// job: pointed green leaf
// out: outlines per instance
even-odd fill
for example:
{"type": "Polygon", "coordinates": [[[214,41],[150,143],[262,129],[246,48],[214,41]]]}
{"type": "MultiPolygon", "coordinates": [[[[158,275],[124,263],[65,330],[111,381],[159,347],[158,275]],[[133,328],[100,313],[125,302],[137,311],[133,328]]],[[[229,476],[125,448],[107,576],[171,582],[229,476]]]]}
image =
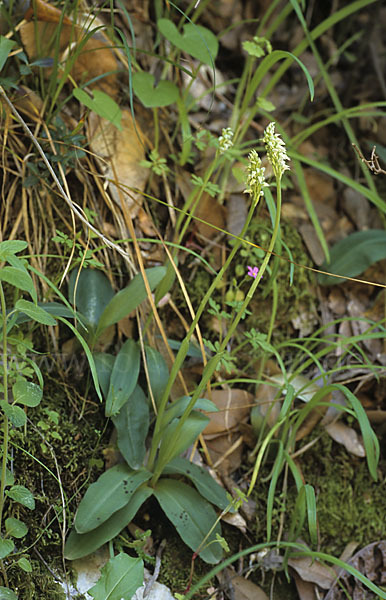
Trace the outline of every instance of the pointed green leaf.
{"type": "Polygon", "coordinates": [[[117,415],[121,408],[127,401],[133,392],[138,380],[140,365],[140,349],[138,343],[129,338],[123,345],[115,359],[110,378],[110,382],[108,394],[106,401],[105,413],[107,417],[117,415]]]}
{"type": "MultiPolygon", "coordinates": [[[[364,272],[370,266],[376,262],[386,258],[386,231],[382,230],[366,230],[353,233],[337,243],[332,248],[330,252],[330,264],[323,263],[319,269],[338,275],[343,275],[347,277],[355,277],[364,272]]],[[[334,285],[345,281],[343,279],[323,274],[318,274],[318,280],[321,285],[334,285]]]]}
{"type": "Polygon", "coordinates": [[[25,378],[20,377],[13,386],[12,388],[14,400],[17,403],[27,406],[32,407],[36,407],[40,402],[43,396],[43,392],[40,386],[32,382],[27,381],[25,378]]]}
{"type": "Polygon", "coordinates": [[[145,344],[145,351],[148,371],[151,388],[157,406],[162,396],[167,384],[169,377],[169,371],[166,363],[161,354],[153,348],[145,344]]]}
{"type": "MultiPolygon", "coordinates": [[[[117,293],[108,304],[102,314],[99,321],[96,334],[97,339],[105,328],[117,322],[128,315],[138,307],[146,298],[147,294],[142,274],[137,274],[126,288],[117,293]]],[[[166,271],[165,267],[154,267],[146,270],[146,274],[151,291],[155,288],[165,275],[166,271]]]]}
{"type": "Polygon", "coordinates": [[[1,268],[0,273],[0,280],[4,281],[21,290],[27,291],[30,295],[36,304],[37,301],[37,296],[33,281],[30,275],[25,269],[21,268],[17,268],[13,266],[6,266],[1,268]]]}
{"type": "Polygon", "coordinates": [[[78,533],[85,533],[100,526],[103,523],[114,513],[127,504],[138,487],[151,477],[151,473],[144,470],[138,471],[134,471],[125,465],[120,464],[113,467],[101,475],[96,482],[90,485],[78,508],[75,519],[75,528],[78,533]]]}
{"type": "Polygon", "coordinates": [[[40,323],[47,325],[56,325],[57,321],[40,306],[36,305],[32,302],[21,299],[16,302],[15,308],[28,316],[32,319],[40,323]]]}
{"type": "MultiPolygon", "coordinates": [[[[189,478],[195,486],[200,494],[210,502],[223,510],[229,507],[230,502],[229,502],[225,489],[216,482],[206,469],[192,463],[185,458],[177,457],[168,464],[163,471],[163,474],[178,474],[183,475],[189,478]]],[[[234,512],[233,508],[230,512],[234,512]]]]}
{"type": "Polygon", "coordinates": [[[222,547],[217,543],[211,543],[208,547],[207,543],[216,540],[216,534],[221,535],[221,527],[217,521],[217,516],[212,506],[193,488],[179,481],[168,479],[160,479],[155,486],[154,493],[163,510],[176,529],[182,539],[194,552],[198,550],[200,546],[204,541],[203,547],[199,555],[207,563],[217,563],[222,557],[222,547]]]}
{"type": "Polygon", "coordinates": [[[115,355],[99,352],[101,353],[93,353],[94,363],[95,361],[95,367],[99,383],[104,397],[107,398],[108,393],[110,384],[110,379],[115,359],[115,355]]]}
{"type": "Polygon", "coordinates": [[[74,530],[72,530],[66,542],[65,549],[65,558],[72,560],[85,556],[99,549],[101,546],[115,537],[132,521],[140,507],[153,493],[153,489],[143,485],[136,490],[128,504],[113,514],[110,518],[97,528],[85,534],[79,534],[74,530]]]}
{"type": "Polygon", "coordinates": [[[7,532],[9,536],[17,538],[21,538],[25,536],[28,532],[28,528],[25,523],[13,517],[10,517],[5,520],[5,527],[7,532]]]}
{"type": "Polygon", "coordinates": [[[7,261],[9,256],[20,252],[28,247],[27,241],[17,240],[7,240],[0,243],[0,261],[7,261]]]}
{"type": "Polygon", "coordinates": [[[90,97],[85,91],[80,88],[74,88],[73,93],[74,97],[88,108],[110,122],[120,130],[122,130],[121,117],[122,119],[122,112],[116,101],[103,91],[96,89],[93,90],[93,98],[90,97]]]}
{"type": "Polygon", "coordinates": [[[157,461],[160,465],[165,465],[178,456],[192,444],[194,443],[197,438],[209,422],[209,418],[201,413],[194,411],[192,412],[184,424],[178,438],[175,433],[177,427],[179,423],[179,419],[174,419],[165,429],[162,435],[162,440],[160,446],[159,455],[157,461]]]}
{"type": "MultiPolygon", "coordinates": [[[[182,416],[182,415],[191,401],[191,396],[183,396],[170,404],[170,405],[165,412],[162,422],[162,426],[167,425],[173,419],[182,416]]],[[[217,412],[218,410],[217,406],[211,401],[205,398],[198,398],[194,406],[195,410],[203,410],[207,412],[217,412]]]]}
{"type": "Polygon", "coordinates": [[[131,600],[138,588],[143,584],[144,574],[144,567],[142,559],[132,557],[122,552],[107,562],[101,571],[101,576],[97,583],[87,592],[96,600],[131,600]]]}
{"type": "Polygon", "coordinates": [[[15,485],[5,492],[7,496],[11,498],[15,501],[31,510],[35,510],[35,500],[33,494],[25,487],[21,485],[15,485]]]}
{"type": "Polygon", "coordinates": [[[146,451],[145,443],[149,425],[149,408],[148,401],[142,389],[137,385],[130,397],[120,410],[117,416],[113,416],[112,420],[117,430],[118,437],[117,442],[118,448],[128,464],[133,469],[137,469],[142,466],[146,451]]]}
{"type": "Polygon", "coordinates": [[[4,36],[0,36],[0,71],[1,71],[6,61],[11,50],[15,44],[15,41],[9,39],[4,36]]]}
{"type": "Polygon", "coordinates": [[[76,285],[76,292],[75,305],[77,309],[86,319],[89,324],[96,328],[101,315],[108,304],[114,295],[114,291],[108,278],[100,271],[92,269],[83,269],[78,278],[78,270],[72,271],[70,278],[68,296],[71,303],[74,304],[74,291],[76,285]]]}

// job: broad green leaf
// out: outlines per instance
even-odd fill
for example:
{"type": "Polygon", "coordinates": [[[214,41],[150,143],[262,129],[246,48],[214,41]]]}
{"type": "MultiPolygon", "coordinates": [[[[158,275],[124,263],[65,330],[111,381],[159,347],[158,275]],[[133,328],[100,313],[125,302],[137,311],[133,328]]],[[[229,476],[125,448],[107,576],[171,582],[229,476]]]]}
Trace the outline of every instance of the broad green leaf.
{"type": "Polygon", "coordinates": [[[15,563],[24,571],[30,573],[32,572],[32,566],[30,562],[27,558],[23,557],[22,557],[15,563]]]}
{"type": "Polygon", "coordinates": [[[110,378],[110,384],[105,409],[105,413],[108,417],[116,415],[127,401],[133,392],[138,380],[140,365],[140,349],[138,343],[129,338],[123,345],[115,359],[110,378]]]}
{"type": "Polygon", "coordinates": [[[6,266],[1,268],[0,273],[0,280],[4,281],[21,290],[28,292],[36,304],[37,300],[37,296],[33,281],[31,277],[27,271],[13,266],[6,266]]]}
{"type": "Polygon", "coordinates": [[[25,536],[28,532],[28,528],[25,523],[13,517],[10,517],[5,520],[5,527],[7,532],[9,536],[17,538],[21,538],[25,536]]]}
{"type": "Polygon", "coordinates": [[[217,516],[212,506],[194,489],[180,481],[168,479],[160,479],[155,486],[154,493],[162,509],[176,528],[183,541],[196,553],[200,546],[204,542],[203,547],[199,554],[206,563],[216,563],[220,561],[223,553],[221,546],[217,543],[211,543],[208,547],[207,543],[216,540],[216,534],[221,535],[221,527],[217,521],[217,516]]]}
{"type": "Polygon", "coordinates": [[[108,393],[110,384],[110,380],[111,374],[115,359],[115,355],[99,352],[101,353],[93,353],[94,362],[99,383],[104,397],[107,398],[108,393]]]}
{"type": "MultiPolygon", "coordinates": [[[[147,294],[142,274],[137,274],[126,288],[117,293],[108,304],[102,314],[97,327],[96,338],[100,335],[105,328],[119,321],[128,315],[138,307],[146,298],[147,294]]],[[[164,276],[166,271],[165,267],[154,267],[146,270],[146,274],[151,291],[155,288],[164,276]]]]}
{"type": "Polygon", "coordinates": [[[171,42],[178,48],[203,63],[212,66],[217,56],[219,45],[217,38],[210,30],[202,26],[196,25],[192,23],[188,23],[184,25],[184,33],[180,34],[173,22],[168,19],[158,19],[157,24],[158,28],[162,35],[171,42]]]}
{"type": "MultiPolygon", "coordinates": [[[[165,412],[162,421],[162,425],[163,427],[172,421],[172,419],[180,417],[184,412],[189,404],[190,404],[191,398],[190,396],[184,396],[171,403],[165,412]]],[[[203,410],[207,412],[217,412],[218,410],[217,406],[211,401],[205,398],[198,398],[194,406],[194,410],[203,410]]]]}
{"type": "Polygon", "coordinates": [[[175,433],[180,419],[174,419],[165,429],[162,435],[162,440],[160,446],[157,462],[162,465],[166,465],[174,458],[178,456],[192,444],[193,444],[202,431],[207,425],[210,419],[201,413],[193,411],[185,422],[178,438],[175,433]]]}
{"type": "Polygon", "coordinates": [[[12,552],[14,548],[14,542],[11,540],[5,539],[1,539],[0,537],[0,559],[4,558],[12,552]]]}
{"type": "Polygon", "coordinates": [[[114,295],[114,291],[108,278],[100,271],[92,269],[83,269],[78,278],[78,270],[72,271],[69,283],[69,291],[68,293],[70,302],[74,305],[74,291],[76,286],[75,306],[86,319],[89,324],[96,328],[101,315],[108,304],[114,295]]]}
{"type": "Polygon", "coordinates": [[[161,354],[156,350],[146,344],[145,350],[148,372],[152,392],[157,406],[162,396],[167,384],[169,377],[169,371],[166,363],[161,354]]]}
{"type": "Polygon", "coordinates": [[[5,63],[11,50],[15,44],[15,41],[9,39],[3,36],[0,36],[0,71],[2,70],[5,63]]]}
{"type": "MultiPolygon", "coordinates": [[[[355,277],[363,272],[370,266],[376,262],[386,258],[386,231],[382,230],[366,230],[353,233],[337,243],[332,248],[330,252],[330,264],[323,263],[319,269],[338,275],[343,275],[347,277],[355,277]]],[[[321,285],[333,285],[344,282],[344,279],[322,274],[318,274],[318,280],[321,285]]]]}
{"type": "Polygon", "coordinates": [[[15,501],[31,510],[35,510],[35,500],[33,494],[25,487],[21,485],[15,485],[5,492],[7,496],[11,498],[15,501]]]}
{"type": "Polygon", "coordinates": [[[101,577],[95,585],[87,591],[96,600],[131,600],[138,588],[143,584],[144,576],[144,567],[142,559],[132,557],[122,552],[110,559],[108,563],[101,569],[101,577]]]}
{"type": "Polygon", "coordinates": [[[150,108],[167,106],[177,101],[179,94],[177,86],[172,81],[160,81],[156,87],[154,87],[155,79],[151,73],[145,72],[137,72],[132,76],[133,88],[136,95],[145,107],[150,108]]]}
{"type": "Polygon", "coordinates": [[[20,407],[10,404],[3,400],[0,400],[0,406],[3,411],[12,424],[16,427],[21,427],[25,425],[27,421],[27,418],[24,410],[20,407]]]}
{"type": "MultiPolygon", "coordinates": [[[[192,463],[188,460],[181,457],[177,457],[168,464],[163,471],[164,475],[176,474],[183,475],[190,479],[197,489],[200,494],[210,502],[223,510],[229,507],[230,502],[229,502],[225,489],[216,482],[206,469],[192,463]]],[[[230,512],[234,512],[233,508],[230,512]]]]}
{"type": "Polygon", "coordinates": [[[25,378],[19,377],[16,382],[13,386],[12,389],[14,400],[17,403],[24,405],[24,406],[35,407],[39,404],[43,396],[43,392],[40,386],[32,382],[27,381],[25,378]]]}
{"type": "Polygon", "coordinates": [[[73,93],[74,97],[80,102],[103,118],[110,122],[120,130],[122,130],[121,117],[122,119],[122,111],[118,105],[111,97],[101,90],[95,89],[93,91],[93,99],[83,90],[79,88],[74,88],[73,93]]]}
{"type": "Polygon", "coordinates": [[[117,444],[120,451],[129,466],[133,469],[137,469],[141,467],[143,463],[146,451],[145,443],[149,425],[149,408],[148,401],[141,387],[138,384],[127,401],[122,407],[117,415],[112,418],[113,423],[117,430],[117,444]]]}
{"type": "Polygon", "coordinates": [[[11,590],[2,586],[0,586],[0,600],[18,600],[18,596],[11,590]]]}
{"type": "Polygon", "coordinates": [[[27,242],[20,240],[10,240],[6,241],[0,242],[0,261],[7,261],[10,255],[13,255],[27,248],[28,246],[27,242]]]}
{"type": "Polygon", "coordinates": [[[75,519],[75,528],[78,533],[85,533],[100,526],[103,523],[114,513],[127,504],[138,487],[151,477],[151,473],[145,470],[137,471],[133,471],[125,465],[120,464],[113,467],[101,475],[98,480],[89,487],[78,508],[75,519]]]}
{"type": "Polygon", "coordinates": [[[153,489],[142,485],[136,490],[128,504],[113,514],[110,518],[97,528],[85,534],[79,534],[72,530],[66,542],[64,555],[66,559],[73,560],[85,556],[99,549],[101,546],[115,537],[132,521],[141,505],[153,494],[153,489]]]}
{"type": "Polygon", "coordinates": [[[32,302],[21,299],[16,302],[15,308],[28,316],[32,319],[40,323],[47,325],[56,325],[57,323],[55,319],[47,312],[40,306],[36,305],[32,302]]]}

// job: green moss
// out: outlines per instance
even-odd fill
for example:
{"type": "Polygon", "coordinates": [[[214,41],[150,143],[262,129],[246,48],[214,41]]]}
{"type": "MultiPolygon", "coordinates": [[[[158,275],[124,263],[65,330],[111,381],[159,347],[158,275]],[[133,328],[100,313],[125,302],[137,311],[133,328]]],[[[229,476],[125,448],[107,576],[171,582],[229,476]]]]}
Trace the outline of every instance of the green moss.
{"type": "Polygon", "coordinates": [[[28,535],[17,543],[18,552],[29,558],[33,568],[32,573],[26,573],[14,564],[12,554],[7,559],[6,566],[10,589],[18,588],[23,599],[48,598],[55,600],[64,598],[62,589],[53,581],[53,577],[42,561],[37,558],[35,548],[50,568],[61,577],[63,572],[62,551],[62,538],[63,516],[61,493],[62,488],[66,504],[66,526],[71,525],[80,496],[86,491],[82,487],[88,480],[93,481],[103,469],[102,445],[98,448],[100,441],[100,431],[104,427],[105,419],[98,405],[94,405],[94,411],[79,422],[78,416],[81,408],[81,400],[77,400],[73,389],[46,375],[43,399],[39,406],[27,409],[30,421],[25,429],[10,429],[10,452],[16,484],[24,485],[34,494],[36,505],[34,510],[30,510],[16,503],[5,502],[5,517],[12,516],[22,520],[29,528],[28,535]],[[58,465],[60,470],[60,484],[57,469],[58,465]]]}
{"type": "MultiPolygon", "coordinates": [[[[313,485],[317,499],[317,511],[320,545],[321,551],[338,557],[348,542],[356,541],[360,548],[379,539],[384,539],[386,535],[386,524],[384,518],[386,511],[386,497],[382,482],[386,472],[386,460],[381,461],[379,467],[380,481],[374,482],[368,471],[366,461],[350,454],[341,446],[335,443],[325,430],[315,430],[314,435],[320,435],[319,441],[297,460],[306,484],[313,485]]],[[[262,468],[252,495],[257,507],[256,520],[253,529],[256,539],[266,539],[266,505],[270,481],[269,477],[272,463],[262,468]]],[[[290,476],[288,490],[284,495],[281,491],[282,480],[279,481],[276,493],[272,521],[272,540],[276,539],[279,529],[281,515],[285,513],[285,531],[288,532],[297,494],[295,485],[290,476]]],[[[310,544],[306,526],[300,536],[310,544]]]]}

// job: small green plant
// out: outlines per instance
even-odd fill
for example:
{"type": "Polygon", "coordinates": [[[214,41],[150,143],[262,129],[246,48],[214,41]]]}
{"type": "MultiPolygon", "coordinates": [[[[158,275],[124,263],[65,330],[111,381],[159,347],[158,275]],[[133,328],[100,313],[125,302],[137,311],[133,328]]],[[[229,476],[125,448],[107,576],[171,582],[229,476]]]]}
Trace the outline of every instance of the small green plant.
{"type": "Polygon", "coordinates": [[[8,451],[11,429],[24,427],[27,422],[26,409],[35,407],[40,403],[43,393],[43,378],[37,366],[27,357],[26,350],[32,347],[30,341],[19,332],[16,333],[18,322],[18,317],[27,315],[33,321],[46,325],[56,325],[56,320],[37,304],[37,295],[27,262],[17,255],[27,247],[27,243],[23,241],[5,241],[0,243],[0,261],[7,264],[0,269],[0,312],[2,355],[2,363],[0,371],[1,382],[0,387],[1,396],[0,403],[2,422],[2,461],[0,481],[0,569],[5,587],[0,587],[0,595],[11,600],[17,600],[17,595],[8,588],[7,570],[13,564],[27,572],[31,571],[31,565],[28,559],[28,553],[23,552],[21,544],[28,531],[26,524],[18,517],[21,511],[20,506],[32,511],[35,506],[34,496],[30,490],[15,481],[20,481],[22,474],[17,472],[17,464],[15,469],[16,477],[10,469],[8,451]],[[14,292],[13,307],[7,307],[4,284],[14,292]],[[23,292],[28,293],[32,300],[26,300],[20,297],[23,292]],[[35,374],[38,383],[29,380],[35,374]],[[14,540],[20,540],[16,549],[14,540]],[[9,515],[6,519],[5,513],[9,515]]]}

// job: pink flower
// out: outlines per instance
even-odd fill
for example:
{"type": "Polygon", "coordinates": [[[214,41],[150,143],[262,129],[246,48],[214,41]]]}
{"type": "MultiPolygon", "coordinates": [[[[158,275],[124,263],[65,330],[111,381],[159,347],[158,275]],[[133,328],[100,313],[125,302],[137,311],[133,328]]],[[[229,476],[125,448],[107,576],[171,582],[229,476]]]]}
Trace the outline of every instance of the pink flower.
{"type": "Polygon", "coordinates": [[[259,268],[255,266],[256,267],[247,266],[248,271],[247,274],[249,276],[256,278],[259,271],[259,268]]]}

